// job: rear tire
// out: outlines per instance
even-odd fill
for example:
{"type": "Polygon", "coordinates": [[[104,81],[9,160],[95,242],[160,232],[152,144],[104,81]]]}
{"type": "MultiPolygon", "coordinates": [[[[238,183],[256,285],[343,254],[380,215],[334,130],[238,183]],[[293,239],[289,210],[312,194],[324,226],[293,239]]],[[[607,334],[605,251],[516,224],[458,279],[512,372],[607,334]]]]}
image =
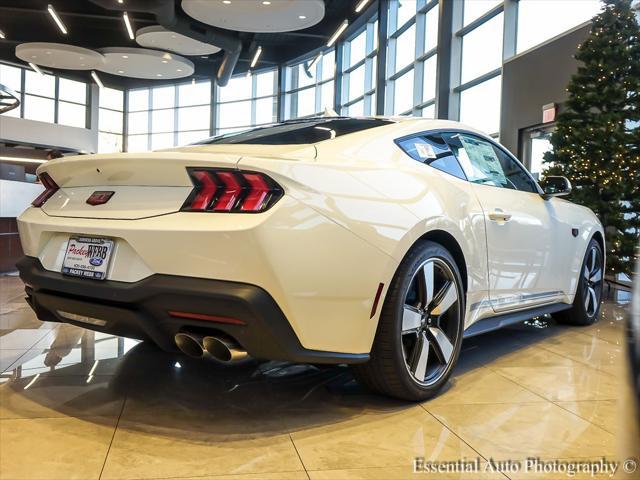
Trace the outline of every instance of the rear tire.
{"type": "Polygon", "coordinates": [[[560,323],[571,325],[582,326],[592,325],[598,319],[601,303],[604,280],[604,258],[601,246],[595,239],[592,239],[589,244],[583,261],[578,284],[574,301],[570,309],[553,314],[553,318],[560,323]]]}
{"type": "Polygon", "coordinates": [[[465,307],[463,285],[457,265],[451,254],[442,245],[429,241],[422,241],[413,247],[401,263],[391,283],[383,305],[369,361],[365,364],[351,366],[357,380],[374,391],[403,400],[420,401],[433,397],[448,380],[459,356],[463,335],[465,307]]]}

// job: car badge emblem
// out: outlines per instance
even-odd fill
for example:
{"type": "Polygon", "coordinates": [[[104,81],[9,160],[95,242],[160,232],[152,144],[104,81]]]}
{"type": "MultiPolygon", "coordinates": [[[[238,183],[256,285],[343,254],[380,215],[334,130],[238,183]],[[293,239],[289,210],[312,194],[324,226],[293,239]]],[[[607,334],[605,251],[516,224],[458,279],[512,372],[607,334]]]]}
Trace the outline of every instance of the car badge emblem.
{"type": "Polygon", "coordinates": [[[86,201],[86,203],[93,206],[100,205],[107,203],[114,194],[114,191],[94,191],[91,195],[86,201]]]}

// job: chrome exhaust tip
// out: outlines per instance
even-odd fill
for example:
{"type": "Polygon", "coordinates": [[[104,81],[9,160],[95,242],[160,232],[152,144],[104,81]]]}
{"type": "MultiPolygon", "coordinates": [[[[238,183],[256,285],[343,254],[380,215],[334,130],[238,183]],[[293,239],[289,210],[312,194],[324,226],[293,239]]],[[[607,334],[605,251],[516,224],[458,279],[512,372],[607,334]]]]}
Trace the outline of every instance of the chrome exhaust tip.
{"type": "Polygon", "coordinates": [[[180,332],[175,335],[174,339],[177,347],[186,355],[192,358],[203,358],[205,355],[205,351],[202,342],[202,336],[183,332],[180,332]]]}
{"type": "Polygon", "coordinates": [[[248,353],[244,350],[233,340],[225,338],[211,336],[207,336],[203,340],[204,349],[215,359],[224,363],[229,363],[242,360],[248,357],[248,353]]]}

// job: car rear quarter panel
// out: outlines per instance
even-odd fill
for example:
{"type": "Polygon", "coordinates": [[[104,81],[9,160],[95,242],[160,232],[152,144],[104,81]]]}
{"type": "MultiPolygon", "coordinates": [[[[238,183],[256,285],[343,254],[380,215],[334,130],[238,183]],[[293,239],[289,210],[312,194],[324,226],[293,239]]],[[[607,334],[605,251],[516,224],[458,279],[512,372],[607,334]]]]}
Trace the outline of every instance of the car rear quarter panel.
{"type": "MultiPolygon", "coordinates": [[[[422,164],[409,157],[392,141],[399,136],[395,129],[387,133],[383,127],[371,130],[380,132],[373,136],[370,131],[348,136],[358,138],[345,142],[327,141],[316,145],[318,155],[315,162],[304,162],[276,160],[255,157],[243,157],[240,162],[241,168],[253,168],[265,171],[285,187],[286,193],[352,232],[364,242],[379,250],[392,259],[385,270],[378,273],[378,281],[384,283],[386,291],[399,264],[412,246],[427,233],[437,230],[450,234],[460,246],[466,260],[468,287],[467,305],[482,301],[487,293],[487,277],[486,240],[482,210],[466,182],[422,164]]],[[[468,316],[468,321],[472,323],[476,319],[468,316]]]]}

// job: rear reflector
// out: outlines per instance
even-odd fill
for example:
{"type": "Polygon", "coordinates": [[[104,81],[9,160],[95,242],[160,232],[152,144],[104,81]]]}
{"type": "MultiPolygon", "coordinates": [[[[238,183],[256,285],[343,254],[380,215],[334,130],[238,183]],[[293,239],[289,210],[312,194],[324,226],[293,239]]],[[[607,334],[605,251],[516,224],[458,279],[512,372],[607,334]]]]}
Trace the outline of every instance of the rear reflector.
{"type": "Polygon", "coordinates": [[[45,190],[32,202],[32,206],[36,207],[40,207],[59,190],[58,186],[49,175],[49,174],[45,172],[39,175],[39,179],[45,188],[45,190]]]}
{"type": "Polygon", "coordinates": [[[194,185],[194,189],[183,206],[181,211],[202,212],[255,213],[266,211],[282,197],[284,191],[276,182],[266,175],[261,173],[235,170],[215,169],[187,168],[188,172],[194,185]]]}
{"type": "Polygon", "coordinates": [[[237,319],[229,317],[213,315],[195,313],[174,311],[168,311],[169,316],[176,318],[180,318],[207,321],[226,324],[243,325],[247,324],[244,321],[237,319]]]}
{"type": "Polygon", "coordinates": [[[371,311],[370,318],[372,318],[375,316],[381,295],[384,287],[384,283],[379,283],[374,299],[371,311]]]}

